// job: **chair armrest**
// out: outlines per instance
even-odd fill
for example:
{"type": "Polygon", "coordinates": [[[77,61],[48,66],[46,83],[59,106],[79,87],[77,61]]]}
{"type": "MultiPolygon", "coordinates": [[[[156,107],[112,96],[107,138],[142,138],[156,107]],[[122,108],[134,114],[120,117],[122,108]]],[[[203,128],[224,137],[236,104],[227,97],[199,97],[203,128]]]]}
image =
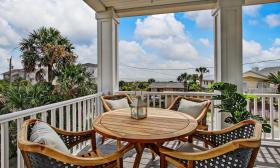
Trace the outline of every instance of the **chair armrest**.
{"type": "Polygon", "coordinates": [[[246,148],[258,148],[260,144],[260,143],[253,141],[254,140],[250,141],[248,138],[248,142],[246,142],[243,140],[236,140],[220,146],[215,148],[210,149],[206,151],[192,152],[181,152],[163,147],[160,148],[160,153],[166,156],[167,156],[178,159],[191,161],[200,160],[205,160],[210,159],[215,157],[220,156],[227,153],[243,147],[246,148]]]}
{"type": "Polygon", "coordinates": [[[92,143],[93,150],[97,149],[96,148],[96,132],[93,130],[78,132],[70,132],[58,129],[54,127],[52,127],[55,131],[61,138],[65,144],[69,149],[80,143],[91,139],[92,143]]]}
{"type": "MultiPolygon", "coordinates": [[[[243,139],[250,138],[254,136],[256,137],[260,137],[260,133],[258,132],[254,132],[255,128],[258,127],[260,127],[259,123],[255,123],[257,122],[253,120],[245,120],[233,126],[226,128],[222,130],[215,131],[211,131],[197,130],[193,135],[194,138],[201,140],[210,145],[214,147],[216,147],[227,143],[233,140],[239,139],[243,139]]],[[[257,130],[259,130],[259,129],[255,129],[257,130]]]]}

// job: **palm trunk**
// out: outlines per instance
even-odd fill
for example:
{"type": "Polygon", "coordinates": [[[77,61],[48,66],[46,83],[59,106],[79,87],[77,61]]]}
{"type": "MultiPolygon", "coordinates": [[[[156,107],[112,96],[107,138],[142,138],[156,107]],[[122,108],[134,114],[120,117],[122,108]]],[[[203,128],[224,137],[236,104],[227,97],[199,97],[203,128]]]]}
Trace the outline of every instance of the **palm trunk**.
{"type": "Polygon", "coordinates": [[[52,83],[53,79],[52,66],[50,65],[48,65],[48,82],[51,83],[52,83]]]}
{"type": "Polygon", "coordinates": [[[280,84],[278,84],[277,93],[280,94],[280,84]]]}
{"type": "Polygon", "coordinates": [[[202,89],[203,76],[203,74],[201,73],[199,78],[200,82],[200,86],[202,89]]]}

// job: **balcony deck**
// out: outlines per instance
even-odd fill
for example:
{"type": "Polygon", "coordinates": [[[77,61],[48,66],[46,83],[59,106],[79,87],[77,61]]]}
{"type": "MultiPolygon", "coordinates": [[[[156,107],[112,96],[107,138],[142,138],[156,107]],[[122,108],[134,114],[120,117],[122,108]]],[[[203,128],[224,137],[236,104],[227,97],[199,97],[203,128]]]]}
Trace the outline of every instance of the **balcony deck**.
{"type": "MultiPolygon", "coordinates": [[[[258,155],[255,167],[258,168],[279,168],[280,164],[280,144],[276,142],[263,141],[262,144],[261,148],[258,155]]],[[[155,160],[152,160],[151,154],[149,150],[145,150],[144,154],[143,154],[140,166],[140,168],[158,168],[160,167],[160,163],[159,156],[158,158],[157,156],[155,160]]],[[[136,154],[135,150],[132,150],[126,154],[124,160],[124,168],[132,168],[136,154]]],[[[108,154],[114,151],[115,149],[115,141],[113,140],[107,140],[101,147],[101,149],[104,154],[108,154]]],[[[166,145],[171,148],[176,148],[178,144],[174,141],[167,143],[166,145]]],[[[84,148],[89,150],[89,147],[84,148]]],[[[172,165],[168,167],[172,168],[172,165]]]]}

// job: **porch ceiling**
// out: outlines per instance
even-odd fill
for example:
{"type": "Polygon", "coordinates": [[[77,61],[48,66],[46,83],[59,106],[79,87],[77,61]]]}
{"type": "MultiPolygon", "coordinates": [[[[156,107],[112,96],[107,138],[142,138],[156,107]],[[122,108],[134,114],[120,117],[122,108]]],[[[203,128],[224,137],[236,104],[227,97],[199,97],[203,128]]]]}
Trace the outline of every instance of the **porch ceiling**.
{"type": "MultiPolygon", "coordinates": [[[[124,17],[144,15],[148,15],[166,13],[170,13],[188,11],[200,10],[211,9],[215,8],[218,0],[84,0],[91,8],[98,12],[106,11],[107,8],[113,8],[115,11],[118,17],[124,17]]],[[[279,2],[280,0],[245,0],[245,5],[251,5],[267,3],[275,2],[279,2]]]]}

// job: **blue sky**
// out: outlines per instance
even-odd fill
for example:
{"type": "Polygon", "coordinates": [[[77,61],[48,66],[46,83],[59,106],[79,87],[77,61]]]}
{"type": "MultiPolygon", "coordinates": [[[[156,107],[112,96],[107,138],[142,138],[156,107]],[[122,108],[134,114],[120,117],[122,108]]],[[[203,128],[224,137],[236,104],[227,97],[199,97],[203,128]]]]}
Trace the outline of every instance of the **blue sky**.
{"type": "MultiPolygon", "coordinates": [[[[130,80],[145,80],[148,78],[154,78],[158,80],[175,80],[178,75],[183,72],[194,73],[193,68],[201,66],[213,67],[213,19],[211,15],[211,11],[197,11],[193,12],[137,17],[124,18],[120,19],[119,43],[120,71],[120,75],[121,79],[130,80]],[[141,70],[129,67],[128,66],[151,68],[158,68],[187,69],[183,71],[149,70],[141,70]]],[[[21,39],[27,36],[29,32],[42,26],[51,26],[60,30],[63,35],[68,37],[74,44],[79,57],[78,62],[83,63],[89,62],[96,63],[97,59],[96,43],[97,33],[95,14],[83,1],[71,0],[62,0],[58,1],[54,0],[0,0],[0,73],[8,70],[7,60],[11,54],[14,57],[13,64],[15,68],[21,68],[20,57],[20,52],[14,49],[21,39]]],[[[244,62],[252,62],[270,59],[275,59],[280,58],[280,3],[273,3],[273,4],[245,7],[243,10],[243,48],[244,62]]],[[[244,66],[244,71],[248,70],[254,66],[264,67],[269,66],[279,66],[280,62],[272,62],[248,65],[244,66]]],[[[207,77],[212,78],[213,71],[211,70],[207,77]]]]}

